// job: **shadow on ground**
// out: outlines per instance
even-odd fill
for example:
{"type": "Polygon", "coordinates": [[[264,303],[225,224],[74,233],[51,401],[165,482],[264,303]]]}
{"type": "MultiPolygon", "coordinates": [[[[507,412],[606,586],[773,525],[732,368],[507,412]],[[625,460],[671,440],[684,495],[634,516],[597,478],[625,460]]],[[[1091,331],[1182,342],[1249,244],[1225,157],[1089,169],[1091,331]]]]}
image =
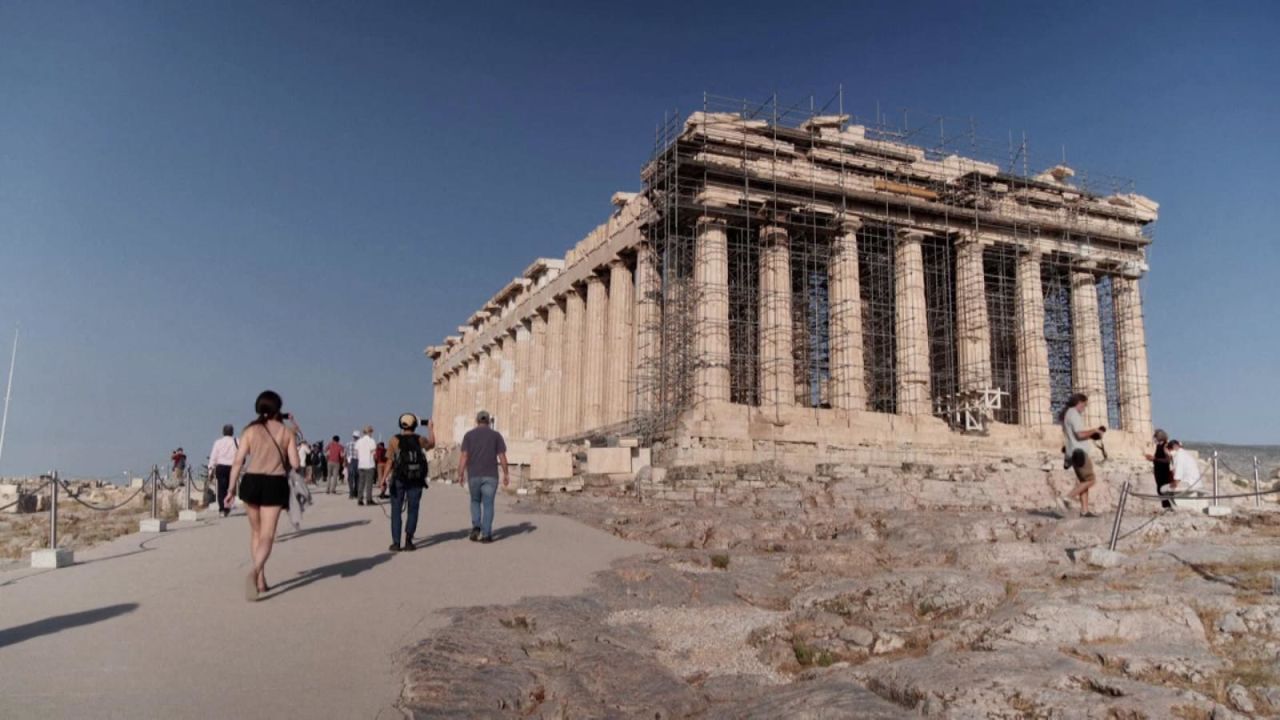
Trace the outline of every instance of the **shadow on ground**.
{"type": "Polygon", "coordinates": [[[44,619],[16,627],[0,630],[0,648],[15,644],[38,637],[55,633],[72,628],[92,624],[132,612],[140,606],[136,603],[124,603],[44,619]]]}
{"type": "Polygon", "coordinates": [[[297,590],[319,581],[331,578],[350,578],[373,568],[388,561],[393,556],[388,551],[371,557],[353,559],[335,563],[308,570],[290,579],[281,582],[273,587],[267,595],[262,596],[262,599],[269,599],[285,593],[297,590]]]}
{"type": "MultiPolygon", "coordinates": [[[[428,536],[422,542],[417,544],[420,549],[452,541],[467,539],[472,531],[468,528],[438,533],[428,536]]],[[[536,531],[538,527],[530,522],[526,521],[516,525],[505,526],[497,529],[493,532],[493,539],[497,541],[536,531]]]]}
{"type": "Polygon", "coordinates": [[[344,530],[350,528],[370,524],[370,519],[361,520],[336,523],[304,529],[285,534],[279,537],[276,542],[281,543],[310,535],[344,530]]]}

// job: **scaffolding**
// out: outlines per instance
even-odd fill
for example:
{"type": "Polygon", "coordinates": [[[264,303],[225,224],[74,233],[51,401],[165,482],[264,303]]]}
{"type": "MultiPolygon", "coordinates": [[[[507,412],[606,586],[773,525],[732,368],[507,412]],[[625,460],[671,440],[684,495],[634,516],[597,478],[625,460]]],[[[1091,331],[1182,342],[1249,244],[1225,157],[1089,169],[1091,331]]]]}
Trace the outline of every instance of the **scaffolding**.
{"type": "Polygon", "coordinates": [[[1145,386],[1145,347],[1130,326],[1142,320],[1135,278],[1144,265],[1155,213],[1125,180],[1076,172],[1062,163],[1034,175],[1026,140],[997,143],[979,137],[973,123],[904,113],[890,118],[878,109],[866,118],[846,110],[842,90],[825,103],[782,104],[772,97],[758,104],[704,94],[702,109],[687,118],[668,114],[655,131],[655,150],[641,177],[652,216],[644,229],[656,280],[636,295],[651,311],[637,315],[634,427],[651,438],[669,434],[685,411],[709,400],[759,407],[843,408],[880,413],[908,412],[919,405],[962,431],[985,431],[991,422],[1032,425],[1047,422],[1036,398],[1047,393],[1054,414],[1072,391],[1106,395],[1094,410],[1112,427],[1149,422],[1149,406],[1135,400],[1133,387],[1145,386]],[[1042,390],[1028,376],[1024,335],[1029,321],[1042,331],[1048,371],[1042,390]],[[1081,309],[1096,307],[1097,329],[1074,322],[1081,309]],[[1034,255],[1039,273],[1022,267],[1034,255]]]}

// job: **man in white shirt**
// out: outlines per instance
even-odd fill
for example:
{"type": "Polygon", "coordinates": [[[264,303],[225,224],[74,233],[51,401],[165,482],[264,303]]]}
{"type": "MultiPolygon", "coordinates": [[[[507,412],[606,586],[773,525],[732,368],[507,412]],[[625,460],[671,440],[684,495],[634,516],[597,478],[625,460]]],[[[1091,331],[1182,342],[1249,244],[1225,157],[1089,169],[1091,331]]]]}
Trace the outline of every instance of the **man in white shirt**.
{"type": "Polygon", "coordinates": [[[1173,482],[1165,486],[1164,493],[1184,493],[1196,489],[1202,478],[1201,472],[1197,460],[1176,440],[1170,440],[1167,446],[1170,452],[1170,459],[1173,482]]]}
{"type": "Polygon", "coordinates": [[[216,481],[217,500],[221,516],[226,517],[231,510],[225,506],[225,499],[228,493],[231,467],[238,449],[238,444],[234,436],[234,427],[228,423],[222,427],[222,436],[214,443],[209,456],[209,466],[216,481]]]}
{"type": "Polygon", "coordinates": [[[356,443],[360,437],[361,433],[357,430],[352,432],[352,439],[347,443],[346,448],[347,480],[349,488],[349,499],[356,499],[358,496],[358,455],[356,449],[356,443]]]}
{"type": "Polygon", "coordinates": [[[370,505],[374,504],[372,493],[376,472],[375,454],[377,443],[372,437],[373,431],[372,426],[365,426],[362,436],[356,441],[355,445],[359,477],[359,496],[358,505],[370,505]]]}
{"type": "Polygon", "coordinates": [[[1094,517],[1089,508],[1088,492],[1096,483],[1096,475],[1086,441],[1091,440],[1101,440],[1106,427],[1084,428],[1084,414],[1089,400],[1084,393],[1075,393],[1069,399],[1062,415],[1064,467],[1074,469],[1078,485],[1068,494],[1066,499],[1059,498],[1059,502],[1064,510],[1069,510],[1068,499],[1079,498],[1081,505],[1081,517],[1094,517]]]}

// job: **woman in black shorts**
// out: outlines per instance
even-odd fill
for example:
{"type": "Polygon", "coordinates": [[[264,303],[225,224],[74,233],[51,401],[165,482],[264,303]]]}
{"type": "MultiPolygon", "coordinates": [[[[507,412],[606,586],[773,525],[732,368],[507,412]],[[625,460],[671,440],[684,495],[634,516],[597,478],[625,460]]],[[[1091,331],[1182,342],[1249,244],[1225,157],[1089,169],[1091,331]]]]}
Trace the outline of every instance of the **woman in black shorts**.
{"type": "Polygon", "coordinates": [[[251,530],[250,539],[253,567],[246,580],[246,598],[252,601],[268,589],[265,576],[265,564],[271,552],[281,511],[288,507],[290,495],[288,471],[299,466],[295,424],[291,431],[283,422],[291,416],[281,414],[282,400],[278,394],[268,390],[260,394],[255,403],[257,418],[244,429],[231,471],[231,483],[226,500],[228,504],[237,494],[237,478],[239,478],[239,498],[246,508],[251,530]],[[241,479],[240,472],[243,466],[245,472],[241,479]]]}

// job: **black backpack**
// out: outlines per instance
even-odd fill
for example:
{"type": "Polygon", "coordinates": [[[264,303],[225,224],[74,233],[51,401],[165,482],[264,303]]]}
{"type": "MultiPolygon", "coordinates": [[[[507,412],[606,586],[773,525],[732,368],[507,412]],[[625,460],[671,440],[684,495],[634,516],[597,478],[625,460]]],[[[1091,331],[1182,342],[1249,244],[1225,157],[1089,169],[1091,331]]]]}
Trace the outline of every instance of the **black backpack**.
{"type": "Polygon", "coordinates": [[[420,437],[415,434],[403,434],[398,436],[397,452],[394,460],[394,480],[405,487],[426,486],[428,473],[428,463],[426,455],[421,446],[420,437]]]}

